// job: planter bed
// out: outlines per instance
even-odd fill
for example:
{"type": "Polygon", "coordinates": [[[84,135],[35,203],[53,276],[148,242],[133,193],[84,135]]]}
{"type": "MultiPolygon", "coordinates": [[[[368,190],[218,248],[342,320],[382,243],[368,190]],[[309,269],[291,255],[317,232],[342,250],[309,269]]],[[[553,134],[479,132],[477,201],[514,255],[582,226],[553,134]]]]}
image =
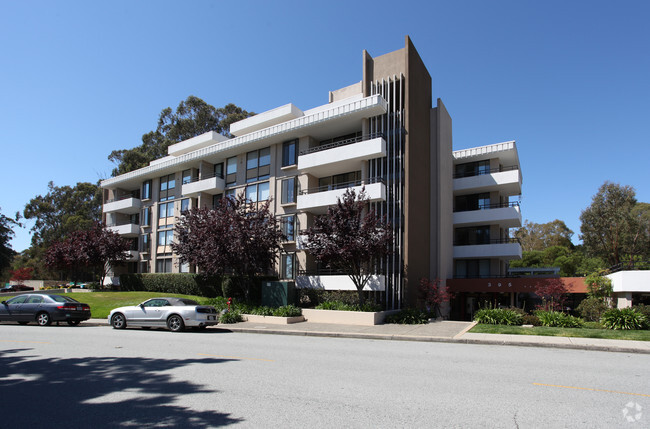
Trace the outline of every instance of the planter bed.
{"type": "Polygon", "coordinates": [[[305,321],[305,317],[303,316],[288,317],[266,316],[246,314],[242,314],[242,318],[249,322],[257,323],[276,324],[291,324],[305,321]]]}
{"type": "Polygon", "coordinates": [[[399,312],[399,310],[394,310],[378,312],[368,312],[348,311],[330,310],[302,309],[302,313],[306,320],[310,322],[353,325],[370,326],[383,324],[385,318],[389,315],[394,314],[399,312]]]}

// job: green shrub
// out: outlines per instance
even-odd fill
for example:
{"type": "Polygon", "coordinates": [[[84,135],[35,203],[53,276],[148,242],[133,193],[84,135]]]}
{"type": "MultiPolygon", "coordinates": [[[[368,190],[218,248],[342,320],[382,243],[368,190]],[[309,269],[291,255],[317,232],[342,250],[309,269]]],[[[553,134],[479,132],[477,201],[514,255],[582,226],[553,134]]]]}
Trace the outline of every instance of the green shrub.
{"type": "Polygon", "coordinates": [[[274,309],[272,315],[279,317],[296,317],[302,315],[302,310],[294,305],[287,305],[274,309]]]}
{"type": "Polygon", "coordinates": [[[226,324],[231,324],[243,321],[240,313],[236,311],[229,311],[231,312],[226,312],[220,315],[219,318],[219,323],[226,324]]]}
{"type": "Polygon", "coordinates": [[[424,324],[428,323],[428,314],[422,311],[415,309],[403,309],[398,313],[387,316],[384,323],[393,324],[424,324]]]}
{"type": "Polygon", "coordinates": [[[182,273],[167,273],[163,274],[155,273],[146,273],[144,274],[124,274],[120,276],[120,288],[124,291],[142,291],[183,294],[210,297],[215,297],[219,295],[218,290],[219,278],[211,277],[196,274],[182,273]]]}
{"type": "Polygon", "coordinates": [[[580,302],[576,309],[576,310],[584,320],[594,322],[599,321],[602,315],[607,309],[606,305],[601,298],[593,297],[588,297],[580,302]]]}
{"type": "Polygon", "coordinates": [[[520,313],[511,309],[487,308],[482,308],[475,313],[474,320],[480,323],[484,324],[507,325],[522,325],[523,317],[520,313]]]}
{"type": "Polygon", "coordinates": [[[541,326],[553,327],[572,328],[578,328],[583,326],[584,322],[579,318],[557,311],[551,311],[539,310],[534,314],[540,319],[541,326]]]}
{"type": "Polygon", "coordinates": [[[315,307],[316,309],[327,310],[352,311],[373,312],[382,311],[381,306],[371,303],[365,303],[362,305],[356,304],[352,304],[340,301],[326,301],[321,303],[315,307]]]}
{"type": "Polygon", "coordinates": [[[618,330],[633,330],[644,329],[646,325],[646,319],[644,315],[631,308],[623,308],[621,309],[611,309],[606,311],[601,318],[601,324],[609,329],[618,330]]]}
{"type": "Polygon", "coordinates": [[[523,316],[522,320],[522,324],[525,325],[541,326],[541,322],[539,318],[536,316],[531,314],[527,314],[523,316]]]}
{"type": "Polygon", "coordinates": [[[645,325],[643,329],[650,329],[650,305],[639,304],[637,305],[633,305],[632,308],[636,311],[641,314],[645,317],[645,325]]]}
{"type": "Polygon", "coordinates": [[[228,307],[227,303],[228,299],[224,297],[218,296],[220,297],[208,298],[201,302],[204,305],[210,305],[214,307],[219,312],[220,312],[227,309],[228,307]]]}

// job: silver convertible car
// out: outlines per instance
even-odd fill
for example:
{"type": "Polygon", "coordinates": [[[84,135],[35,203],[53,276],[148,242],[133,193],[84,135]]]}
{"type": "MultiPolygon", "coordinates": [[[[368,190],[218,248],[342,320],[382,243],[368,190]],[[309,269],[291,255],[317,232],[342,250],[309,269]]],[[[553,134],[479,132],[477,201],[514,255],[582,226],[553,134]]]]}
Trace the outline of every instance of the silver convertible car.
{"type": "Polygon", "coordinates": [[[188,327],[201,329],[218,324],[218,315],[216,309],[208,305],[200,305],[191,299],[168,297],[150,299],[138,305],[121,307],[112,310],[108,317],[109,323],[116,329],[123,329],[127,327],[165,327],[173,332],[179,332],[188,327]]]}

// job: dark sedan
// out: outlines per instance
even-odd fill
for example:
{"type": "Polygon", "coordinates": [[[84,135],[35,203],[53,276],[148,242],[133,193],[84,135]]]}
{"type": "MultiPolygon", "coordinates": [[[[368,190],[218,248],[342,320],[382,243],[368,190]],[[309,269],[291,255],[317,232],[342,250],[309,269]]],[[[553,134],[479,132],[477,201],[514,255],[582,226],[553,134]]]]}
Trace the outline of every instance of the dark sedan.
{"type": "Polygon", "coordinates": [[[41,326],[45,326],[49,325],[53,322],[65,321],[72,326],[78,325],[81,321],[88,320],[91,316],[90,305],[81,303],[67,296],[43,294],[23,294],[4,301],[0,305],[0,321],[15,321],[21,324],[26,324],[30,322],[35,322],[41,326]]]}
{"type": "Polygon", "coordinates": [[[0,292],[4,293],[5,292],[10,292],[29,291],[33,291],[34,289],[35,288],[29,286],[23,285],[10,285],[5,287],[1,289],[0,288],[0,292]]]}

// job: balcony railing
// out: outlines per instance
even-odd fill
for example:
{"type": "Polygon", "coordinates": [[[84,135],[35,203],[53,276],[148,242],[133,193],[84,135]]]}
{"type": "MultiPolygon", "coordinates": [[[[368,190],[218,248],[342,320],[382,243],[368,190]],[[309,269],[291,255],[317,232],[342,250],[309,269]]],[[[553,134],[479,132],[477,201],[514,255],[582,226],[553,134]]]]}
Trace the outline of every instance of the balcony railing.
{"type": "Polygon", "coordinates": [[[376,183],[384,183],[384,179],[380,177],[375,177],[373,178],[356,180],[352,181],[326,185],[301,190],[299,194],[301,195],[305,195],[334,190],[346,189],[348,188],[376,183]]]}
{"type": "Polygon", "coordinates": [[[183,181],[182,185],[183,184],[193,183],[198,181],[210,179],[216,177],[222,179],[224,179],[224,175],[222,174],[208,173],[209,174],[204,174],[199,177],[198,175],[196,176],[190,177],[192,178],[188,181],[183,181]]]}
{"type": "Polygon", "coordinates": [[[510,202],[491,204],[479,204],[477,208],[458,209],[454,209],[454,212],[462,212],[479,210],[496,209],[500,208],[519,207],[520,203],[516,201],[514,202],[510,202]]]}
{"type": "MultiPolygon", "coordinates": [[[[127,222],[113,223],[108,223],[104,226],[109,227],[118,227],[128,225],[138,225],[140,224],[128,221],[127,222]]],[[[138,250],[136,249],[131,249],[134,250],[138,250]]]]}
{"type": "Polygon", "coordinates": [[[501,244],[508,244],[515,243],[520,244],[520,241],[516,238],[507,238],[503,239],[479,240],[455,240],[453,245],[456,246],[482,245],[501,244]]]}
{"type": "Polygon", "coordinates": [[[482,169],[470,172],[455,173],[453,177],[454,179],[459,178],[470,177],[484,175],[497,173],[507,171],[511,171],[520,169],[518,165],[514,165],[512,166],[501,166],[496,168],[485,170],[482,169]]]}
{"type": "Polygon", "coordinates": [[[324,144],[301,151],[298,155],[304,155],[314,153],[321,151],[352,144],[362,141],[374,139],[380,137],[385,139],[385,135],[382,133],[373,133],[371,134],[365,135],[357,137],[334,142],[324,144]]]}
{"type": "Polygon", "coordinates": [[[135,199],[140,199],[139,195],[136,195],[129,194],[125,195],[122,195],[122,196],[111,199],[105,201],[105,204],[124,200],[132,198],[135,199]]]}

